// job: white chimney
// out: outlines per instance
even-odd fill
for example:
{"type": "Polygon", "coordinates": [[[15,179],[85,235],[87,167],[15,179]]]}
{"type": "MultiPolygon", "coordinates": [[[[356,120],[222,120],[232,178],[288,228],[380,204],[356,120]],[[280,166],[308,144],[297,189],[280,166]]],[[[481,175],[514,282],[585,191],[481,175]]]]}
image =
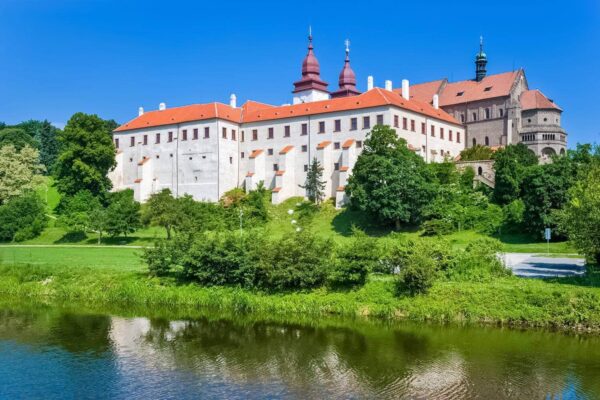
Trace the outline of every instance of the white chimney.
{"type": "Polygon", "coordinates": [[[433,97],[433,107],[436,109],[440,108],[439,107],[439,98],[438,94],[434,94],[433,97]]]}
{"type": "Polygon", "coordinates": [[[407,100],[411,99],[410,98],[409,89],[409,82],[407,79],[403,79],[402,82],[402,97],[407,100]]]}
{"type": "Polygon", "coordinates": [[[390,80],[386,80],[385,83],[385,90],[392,91],[393,86],[392,85],[392,81],[390,80]]]}
{"type": "Polygon", "coordinates": [[[368,76],[367,81],[367,91],[372,90],[374,85],[374,80],[373,76],[368,76]]]}
{"type": "Polygon", "coordinates": [[[236,101],[237,99],[235,94],[231,94],[230,97],[230,107],[235,108],[236,108],[236,101]]]}
{"type": "Polygon", "coordinates": [[[159,110],[162,111],[166,109],[166,103],[162,102],[159,105],[159,110]]]}
{"type": "Polygon", "coordinates": [[[139,107],[138,112],[138,116],[142,116],[144,113],[144,109],[143,107],[139,107]]]}

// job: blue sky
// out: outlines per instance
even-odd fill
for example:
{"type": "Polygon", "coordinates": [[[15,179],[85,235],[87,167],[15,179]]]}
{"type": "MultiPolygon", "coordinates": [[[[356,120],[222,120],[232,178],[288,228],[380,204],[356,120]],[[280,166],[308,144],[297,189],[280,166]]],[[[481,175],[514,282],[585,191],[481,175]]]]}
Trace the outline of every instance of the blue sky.
{"type": "Polygon", "coordinates": [[[484,35],[489,60],[488,71],[493,74],[524,66],[530,88],[539,88],[564,109],[563,124],[570,134],[570,147],[577,142],[600,142],[600,113],[598,109],[600,90],[600,2],[596,1],[420,1],[371,1],[367,2],[301,1],[258,2],[165,0],[161,1],[87,0],[0,0],[0,94],[3,100],[0,110],[0,121],[14,123],[31,118],[63,123],[75,112],[82,111],[125,122],[135,116],[139,106],[154,110],[162,100],[171,106],[214,101],[227,102],[231,92],[237,93],[239,103],[249,99],[277,104],[291,101],[292,82],[300,77],[300,65],[306,51],[307,26],[312,24],[316,54],[320,62],[322,76],[334,89],[343,63],[345,38],[351,39],[351,59],[361,89],[365,88],[367,75],[372,74],[380,87],[389,78],[397,87],[403,78],[418,82],[447,77],[453,80],[472,78],[479,36],[484,35]]]}

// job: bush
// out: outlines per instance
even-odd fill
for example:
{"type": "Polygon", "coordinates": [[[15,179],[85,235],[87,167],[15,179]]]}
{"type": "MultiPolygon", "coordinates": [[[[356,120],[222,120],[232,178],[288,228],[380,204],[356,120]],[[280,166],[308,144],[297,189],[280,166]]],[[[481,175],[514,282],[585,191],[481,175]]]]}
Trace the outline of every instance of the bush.
{"type": "Polygon", "coordinates": [[[447,275],[452,279],[459,280],[482,281],[491,279],[497,277],[507,276],[511,275],[511,271],[505,267],[498,255],[502,250],[502,243],[497,240],[489,238],[482,238],[470,243],[463,252],[459,253],[453,268],[449,270],[447,275]]]}
{"type": "Polygon", "coordinates": [[[523,229],[524,217],[525,209],[525,205],[521,199],[517,199],[506,205],[502,208],[503,220],[503,230],[506,232],[521,232],[523,229]]]}
{"type": "Polygon", "coordinates": [[[332,269],[328,278],[329,283],[333,286],[356,286],[365,284],[368,273],[376,269],[380,259],[380,247],[376,239],[368,237],[364,232],[353,228],[353,240],[339,248],[337,252],[337,256],[332,269]]]}
{"type": "Polygon", "coordinates": [[[46,226],[47,222],[45,203],[35,193],[31,192],[22,196],[13,198],[0,207],[0,240],[5,241],[22,241],[34,238],[40,234],[46,226]]]}
{"type": "Polygon", "coordinates": [[[433,219],[424,222],[421,227],[422,229],[422,236],[440,236],[449,234],[453,232],[454,230],[451,222],[447,220],[443,219],[433,219]]]}
{"type": "Polygon", "coordinates": [[[408,257],[406,265],[402,268],[399,275],[395,281],[395,287],[396,295],[400,295],[407,294],[413,296],[417,294],[426,294],[432,286],[437,276],[437,267],[435,260],[426,254],[420,253],[413,253],[408,257]]]}
{"type": "Polygon", "coordinates": [[[186,244],[183,238],[178,238],[178,240],[161,240],[156,242],[154,247],[143,249],[142,258],[148,266],[150,275],[155,276],[166,276],[172,273],[176,268],[180,266],[184,255],[188,249],[189,245],[186,244]]]}

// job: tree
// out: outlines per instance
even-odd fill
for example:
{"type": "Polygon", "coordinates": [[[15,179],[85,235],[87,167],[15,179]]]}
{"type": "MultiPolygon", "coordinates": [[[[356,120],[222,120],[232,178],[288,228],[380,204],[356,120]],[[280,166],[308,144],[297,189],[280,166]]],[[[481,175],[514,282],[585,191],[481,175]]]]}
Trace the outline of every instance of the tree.
{"type": "Polygon", "coordinates": [[[0,206],[0,241],[21,241],[33,238],[39,235],[45,227],[47,222],[46,211],[46,206],[42,199],[33,192],[30,191],[18,197],[14,197],[4,204],[0,206]]]}
{"type": "Polygon", "coordinates": [[[322,200],[324,196],[325,181],[322,180],[323,172],[324,168],[320,164],[316,157],[314,157],[308,169],[307,174],[305,185],[298,185],[302,188],[305,189],[308,199],[315,204],[319,204],[322,200]]]}
{"type": "Polygon", "coordinates": [[[59,150],[58,135],[60,134],[60,130],[55,127],[46,120],[44,120],[36,136],[36,140],[40,143],[40,163],[45,165],[47,171],[51,172],[54,164],[58,155],[59,150]]]}
{"type": "Polygon", "coordinates": [[[493,158],[494,151],[490,147],[481,145],[475,145],[475,146],[462,150],[460,154],[460,161],[472,161],[485,160],[489,160],[493,158]]]}
{"type": "Polygon", "coordinates": [[[20,196],[24,193],[34,189],[44,182],[41,174],[44,170],[43,166],[38,163],[38,151],[28,146],[17,151],[13,145],[8,145],[0,148],[0,205],[11,198],[20,196]]]}
{"type": "Polygon", "coordinates": [[[55,166],[55,175],[57,179],[57,189],[64,195],[73,195],[82,190],[87,190],[95,196],[103,196],[111,187],[111,183],[107,176],[108,172],[116,165],[115,156],[115,151],[111,136],[111,122],[102,120],[96,115],[89,115],[82,113],[76,113],[70,119],[65,128],[59,135],[60,151],[55,166]]]}
{"type": "Polygon", "coordinates": [[[522,181],[528,167],[538,164],[538,159],[534,152],[529,149],[522,142],[515,145],[510,145],[496,152],[494,156],[495,182],[495,186],[493,194],[493,198],[495,202],[501,205],[507,204],[520,197],[522,181]]]}
{"type": "Polygon", "coordinates": [[[404,222],[417,222],[420,218],[423,207],[430,202],[434,194],[433,177],[429,169],[421,157],[408,149],[404,140],[397,137],[395,131],[386,126],[376,126],[371,132],[365,142],[363,152],[358,158],[346,187],[346,192],[350,198],[351,206],[367,212],[383,222],[388,223],[395,223],[397,229],[404,222]]]}
{"type": "Polygon", "coordinates": [[[591,167],[587,174],[576,182],[569,192],[570,198],[563,211],[556,214],[559,216],[559,224],[562,230],[567,232],[569,239],[578,250],[585,254],[587,258],[600,265],[600,165],[596,164],[591,167]]]}
{"type": "Polygon", "coordinates": [[[104,209],[99,199],[95,197],[88,191],[80,191],[73,196],[67,197],[60,204],[57,210],[59,214],[58,222],[72,232],[86,232],[95,231],[95,227],[94,217],[98,216],[96,210],[104,209]]]}
{"type": "Polygon", "coordinates": [[[31,136],[27,134],[25,130],[17,128],[6,128],[0,131],[0,148],[8,145],[12,145],[18,152],[25,147],[28,146],[32,148],[37,149],[38,145],[37,141],[31,136]]]}
{"type": "Polygon", "coordinates": [[[108,194],[108,205],[106,208],[105,222],[106,232],[113,237],[122,234],[126,236],[130,233],[134,232],[141,227],[140,208],[140,204],[134,200],[134,191],[130,189],[108,194]]]}
{"type": "Polygon", "coordinates": [[[163,190],[150,196],[143,209],[143,221],[154,226],[160,226],[165,228],[168,240],[171,240],[171,233],[174,227],[178,225],[181,219],[181,211],[176,200],[172,195],[170,189],[163,189],[163,190]]]}

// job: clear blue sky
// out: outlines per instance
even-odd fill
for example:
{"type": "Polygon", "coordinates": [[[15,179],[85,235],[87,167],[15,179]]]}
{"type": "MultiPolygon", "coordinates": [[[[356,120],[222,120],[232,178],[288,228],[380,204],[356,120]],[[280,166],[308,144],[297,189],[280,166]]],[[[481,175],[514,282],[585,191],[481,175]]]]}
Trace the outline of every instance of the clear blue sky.
{"type": "Polygon", "coordinates": [[[345,38],[351,39],[351,59],[361,89],[365,88],[367,75],[372,74],[380,87],[389,78],[397,86],[403,78],[419,82],[445,77],[455,80],[472,78],[480,33],[485,37],[489,74],[525,67],[530,88],[539,88],[565,110],[563,124],[570,134],[570,147],[577,142],[600,142],[600,4],[597,0],[573,1],[371,1],[366,2],[300,1],[257,2],[165,0],[161,1],[91,0],[0,0],[0,94],[3,100],[0,109],[0,121],[14,123],[31,118],[63,123],[75,112],[81,111],[124,122],[135,116],[139,106],[154,110],[162,100],[171,106],[213,101],[227,102],[230,93],[235,92],[240,103],[248,99],[277,104],[291,101],[292,82],[300,77],[300,65],[306,51],[307,25],[312,24],[316,54],[321,64],[322,77],[334,88],[343,62],[345,38]]]}

